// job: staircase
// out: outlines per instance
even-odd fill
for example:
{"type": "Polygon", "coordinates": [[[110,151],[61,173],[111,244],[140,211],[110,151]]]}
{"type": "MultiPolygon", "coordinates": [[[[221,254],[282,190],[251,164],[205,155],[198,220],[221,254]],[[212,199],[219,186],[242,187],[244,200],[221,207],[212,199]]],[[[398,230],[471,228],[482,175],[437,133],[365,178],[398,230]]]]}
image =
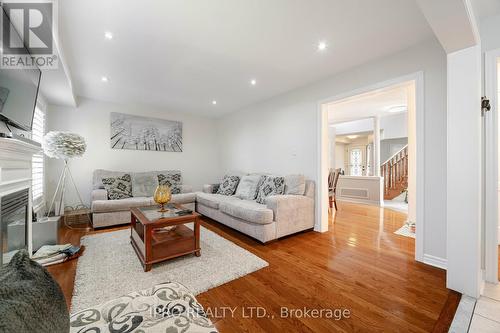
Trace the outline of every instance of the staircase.
{"type": "Polygon", "coordinates": [[[408,145],[407,145],[392,156],[386,161],[381,165],[381,176],[384,177],[384,200],[391,200],[400,195],[407,188],[408,184],[408,145]]]}

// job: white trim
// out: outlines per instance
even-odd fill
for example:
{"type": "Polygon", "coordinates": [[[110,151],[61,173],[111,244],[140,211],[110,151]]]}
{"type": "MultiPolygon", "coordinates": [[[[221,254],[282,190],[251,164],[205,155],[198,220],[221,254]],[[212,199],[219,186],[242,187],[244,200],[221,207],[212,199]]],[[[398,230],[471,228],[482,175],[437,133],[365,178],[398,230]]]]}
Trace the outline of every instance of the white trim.
{"type": "Polygon", "coordinates": [[[498,245],[500,245],[500,225],[497,230],[497,235],[498,245]]]}
{"type": "Polygon", "coordinates": [[[485,141],[484,145],[485,165],[484,190],[485,196],[484,220],[485,238],[484,250],[485,260],[485,272],[484,277],[487,282],[498,284],[498,247],[499,241],[498,190],[499,181],[498,176],[499,167],[498,162],[498,105],[497,96],[498,92],[497,63],[497,59],[500,58],[500,49],[490,51],[485,54],[485,92],[491,102],[492,111],[485,114],[485,141]]]}
{"type": "Polygon", "coordinates": [[[427,254],[424,254],[424,258],[423,262],[426,264],[436,267],[446,270],[447,268],[447,260],[443,258],[438,257],[427,254]]]}
{"type": "Polygon", "coordinates": [[[322,109],[324,104],[336,101],[357,95],[411,81],[415,81],[416,97],[416,146],[417,165],[416,170],[417,176],[416,183],[417,210],[416,210],[418,225],[416,229],[415,256],[416,261],[424,262],[424,229],[425,225],[424,214],[425,210],[424,203],[424,180],[425,176],[424,151],[425,138],[424,105],[424,71],[419,71],[414,73],[388,80],[340,94],[318,101],[317,106],[317,143],[318,161],[317,178],[319,182],[317,185],[316,196],[317,200],[316,207],[316,218],[315,230],[324,232],[328,230],[328,173],[327,162],[329,157],[327,150],[323,148],[328,146],[328,139],[323,140],[326,135],[324,126],[328,132],[328,113],[326,109],[322,109]]]}

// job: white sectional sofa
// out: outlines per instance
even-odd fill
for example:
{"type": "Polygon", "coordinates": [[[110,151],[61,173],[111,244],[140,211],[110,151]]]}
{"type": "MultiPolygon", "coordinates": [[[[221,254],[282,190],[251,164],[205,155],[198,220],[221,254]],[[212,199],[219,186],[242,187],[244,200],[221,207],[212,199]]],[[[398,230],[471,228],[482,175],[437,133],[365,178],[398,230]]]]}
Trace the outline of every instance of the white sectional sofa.
{"type": "Polygon", "coordinates": [[[182,184],[181,172],[176,170],[141,172],[123,172],[103,170],[94,170],[93,177],[93,190],[91,194],[91,201],[92,223],[94,228],[130,223],[131,216],[129,208],[154,205],[155,203],[152,197],[157,184],[147,181],[155,178],[159,174],[173,174],[178,175],[178,180],[176,185],[181,193],[173,194],[171,202],[181,204],[188,209],[195,210],[195,205],[196,195],[192,190],[191,186],[182,184]],[[125,174],[131,175],[132,181],[132,197],[115,200],[109,200],[108,190],[104,189],[103,178],[123,176],[125,174]]]}
{"type": "Polygon", "coordinates": [[[196,211],[223,224],[252,237],[264,243],[314,227],[314,199],[315,187],[313,182],[301,177],[304,183],[299,191],[290,195],[288,179],[294,178],[296,183],[296,176],[285,176],[285,195],[271,195],[265,198],[265,204],[258,203],[254,200],[241,199],[236,195],[224,195],[215,193],[214,185],[205,185],[202,192],[196,192],[196,211]]]}

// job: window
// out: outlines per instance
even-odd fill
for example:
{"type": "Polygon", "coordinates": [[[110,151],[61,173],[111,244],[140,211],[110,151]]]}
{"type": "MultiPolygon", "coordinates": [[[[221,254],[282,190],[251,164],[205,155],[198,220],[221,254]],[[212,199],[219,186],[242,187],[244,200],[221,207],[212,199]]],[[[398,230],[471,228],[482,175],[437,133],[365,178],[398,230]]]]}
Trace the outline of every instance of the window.
{"type": "MultiPolygon", "coordinates": [[[[43,151],[42,153],[33,155],[32,162],[32,188],[33,202],[34,207],[43,204],[44,200],[44,156],[43,151]]],[[[45,132],[45,115],[43,111],[37,106],[35,110],[33,121],[32,136],[32,140],[37,142],[42,143],[45,132]]]]}

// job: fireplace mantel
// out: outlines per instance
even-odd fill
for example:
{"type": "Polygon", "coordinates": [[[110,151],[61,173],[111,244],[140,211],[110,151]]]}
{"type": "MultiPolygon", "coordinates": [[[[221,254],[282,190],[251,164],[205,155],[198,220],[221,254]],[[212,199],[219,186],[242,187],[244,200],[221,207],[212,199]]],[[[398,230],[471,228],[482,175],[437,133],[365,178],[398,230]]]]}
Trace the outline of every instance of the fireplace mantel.
{"type": "Polygon", "coordinates": [[[31,190],[32,184],[32,156],[42,151],[40,146],[19,140],[6,138],[0,138],[0,197],[25,189],[29,189],[29,196],[30,200],[28,210],[29,215],[27,228],[28,240],[27,240],[29,254],[32,250],[32,230],[31,221],[32,199],[32,194],[31,190]]]}

